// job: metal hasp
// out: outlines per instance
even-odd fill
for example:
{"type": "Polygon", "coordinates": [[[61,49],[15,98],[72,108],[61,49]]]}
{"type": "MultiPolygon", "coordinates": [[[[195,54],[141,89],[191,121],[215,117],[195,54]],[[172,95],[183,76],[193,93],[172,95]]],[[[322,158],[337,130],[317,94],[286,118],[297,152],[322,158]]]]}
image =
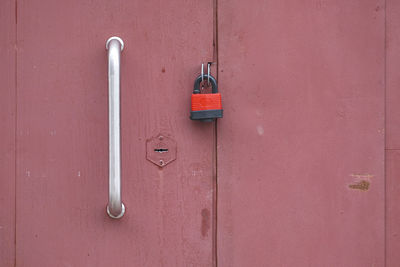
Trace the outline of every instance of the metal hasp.
{"type": "Polygon", "coordinates": [[[121,199],[121,161],[120,138],[120,56],[124,46],[122,39],[118,37],[110,37],[106,43],[106,48],[108,51],[108,87],[109,119],[109,201],[107,207],[107,212],[110,217],[116,219],[121,218],[125,212],[125,207],[121,199]]]}
{"type": "Polygon", "coordinates": [[[147,140],[146,145],[146,158],[151,162],[160,167],[164,167],[168,164],[176,159],[177,149],[176,141],[171,138],[166,136],[162,134],[156,136],[147,140]]]}

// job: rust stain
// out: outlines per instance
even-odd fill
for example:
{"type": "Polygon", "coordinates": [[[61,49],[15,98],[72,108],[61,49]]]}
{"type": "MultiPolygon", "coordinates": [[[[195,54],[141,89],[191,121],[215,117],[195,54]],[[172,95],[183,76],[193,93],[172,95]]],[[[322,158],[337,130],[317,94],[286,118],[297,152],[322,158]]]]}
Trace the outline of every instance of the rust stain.
{"type": "Polygon", "coordinates": [[[201,212],[202,218],[201,229],[201,233],[203,237],[206,237],[210,228],[210,212],[207,208],[203,208],[201,212]]]}
{"type": "Polygon", "coordinates": [[[362,181],[357,182],[354,184],[349,185],[349,188],[352,189],[364,191],[368,191],[369,190],[370,182],[369,182],[365,180],[360,180],[362,181]]]}

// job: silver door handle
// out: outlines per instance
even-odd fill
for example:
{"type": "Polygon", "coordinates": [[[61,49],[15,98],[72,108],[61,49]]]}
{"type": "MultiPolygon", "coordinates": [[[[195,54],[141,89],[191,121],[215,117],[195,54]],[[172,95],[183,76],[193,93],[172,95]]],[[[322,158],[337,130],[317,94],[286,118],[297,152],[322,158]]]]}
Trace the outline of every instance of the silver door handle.
{"type": "Polygon", "coordinates": [[[121,199],[121,163],[120,140],[120,56],[124,46],[122,39],[118,37],[110,37],[106,43],[106,48],[108,51],[108,95],[109,117],[109,201],[107,207],[107,212],[110,217],[116,219],[121,218],[125,212],[125,207],[121,199]]]}

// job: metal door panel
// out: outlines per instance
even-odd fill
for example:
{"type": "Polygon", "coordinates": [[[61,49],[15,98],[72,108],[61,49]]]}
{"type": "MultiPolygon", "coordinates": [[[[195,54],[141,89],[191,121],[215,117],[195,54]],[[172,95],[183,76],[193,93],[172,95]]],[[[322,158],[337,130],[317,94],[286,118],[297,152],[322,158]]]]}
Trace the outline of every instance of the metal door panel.
{"type": "Polygon", "coordinates": [[[16,81],[15,70],[16,49],[15,44],[15,5],[14,1],[0,1],[0,8],[0,80],[1,84],[0,113],[1,126],[0,137],[0,202],[2,206],[0,210],[0,265],[5,267],[14,266],[15,258],[15,114],[16,95],[15,92],[16,81]]]}
{"type": "Polygon", "coordinates": [[[218,124],[218,265],[223,266],[384,266],[384,41],[384,1],[254,1],[250,2],[220,0],[218,4],[219,85],[224,97],[225,116],[218,124]]]}
{"type": "Polygon", "coordinates": [[[213,61],[213,18],[212,1],[47,1],[18,1],[18,67],[17,184],[17,266],[208,266],[212,264],[213,191],[212,158],[214,130],[212,124],[200,125],[190,121],[188,117],[192,84],[202,61],[213,61]],[[107,61],[106,40],[113,35],[119,36],[126,42],[121,58],[122,191],[126,212],[121,220],[113,220],[105,213],[108,197],[108,122],[107,99],[107,61]],[[146,140],[161,133],[172,138],[177,142],[177,160],[161,169],[146,159],[146,140]]]}
{"type": "Polygon", "coordinates": [[[400,129],[399,125],[400,117],[400,87],[399,70],[400,56],[400,1],[390,0],[386,2],[386,132],[386,141],[385,145],[386,151],[386,156],[385,160],[386,166],[386,250],[386,266],[390,267],[398,266],[400,259],[400,238],[399,234],[400,230],[400,207],[399,209],[400,197],[399,177],[400,173],[400,129]]]}

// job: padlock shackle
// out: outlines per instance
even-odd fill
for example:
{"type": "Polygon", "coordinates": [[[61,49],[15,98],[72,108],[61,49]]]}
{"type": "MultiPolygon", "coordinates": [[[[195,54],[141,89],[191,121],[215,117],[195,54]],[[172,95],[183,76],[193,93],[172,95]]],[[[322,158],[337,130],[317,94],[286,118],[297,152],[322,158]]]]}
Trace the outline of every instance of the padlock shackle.
{"type": "Polygon", "coordinates": [[[212,93],[218,93],[218,86],[216,80],[212,75],[205,74],[197,77],[194,83],[193,95],[194,94],[200,94],[200,83],[201,83],[203,79],[209,79],[210,82],[212,86],[212,93]]]}

